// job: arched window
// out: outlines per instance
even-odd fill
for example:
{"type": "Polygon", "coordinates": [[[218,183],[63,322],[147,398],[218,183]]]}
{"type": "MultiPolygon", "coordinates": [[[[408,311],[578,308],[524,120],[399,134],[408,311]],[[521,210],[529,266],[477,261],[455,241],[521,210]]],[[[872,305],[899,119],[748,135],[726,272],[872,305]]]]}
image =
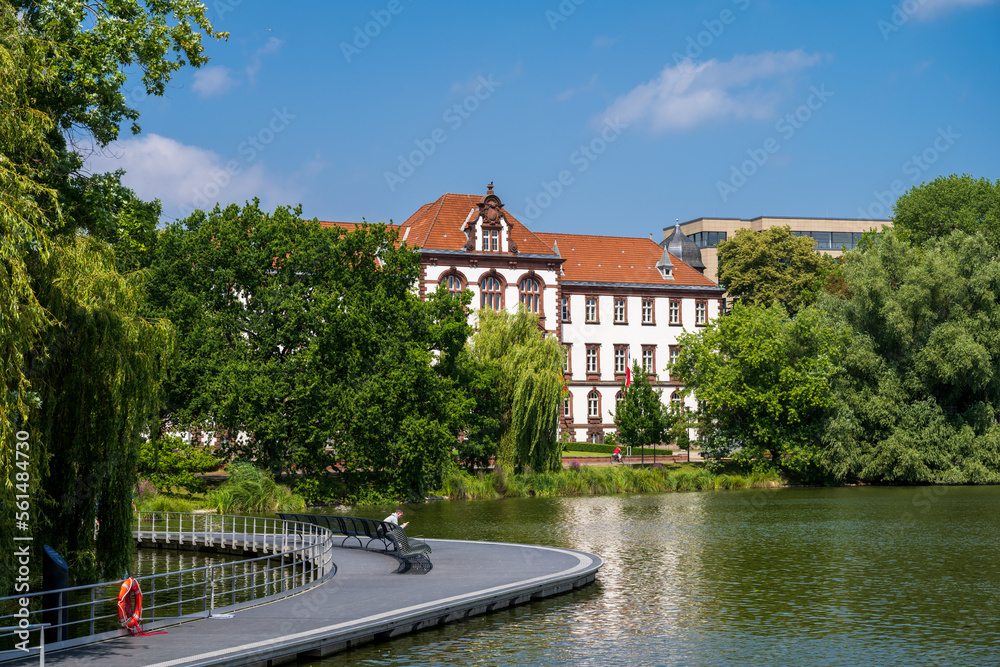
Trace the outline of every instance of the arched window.
{"type": "Polygon", "coordinates": [[[533,313],[539,313],[540,303],[540,292],[539,283],[532,278],[524,278],[519,282],[520,298],[520,303],[523,304],[526,310],[533,313]]]}
{"type": "Polygon", "coordinates": [[[567,419],[572,419],[572,394],[567,393],[563,403],[563,417],[567,419]]]}
{"type": "Polygon", "coordinates": [[[482,280],[480,285],[481,289],[481,308],[489,308],[498,311],[503,310],[503,290],[501,282],[496,276],[488,276],[482,280]]]}
{"type": "Polygon", "coordinates": [[[595,389],[588,394],[588,417],[593,418],[599,418],[601,414],[600,411],[600,394],[595,389]]]}
{"type": "Polygon", "coordinates": [[[456,296],[462,292],[464,288],[463,278],[453,273],[446,276],[445,283],[448,291],[451,295],[456,296]]]}
{"type": "Polygon", "coordinates": [[[615,398],[616,402],[616,408],[621,402],[624,398],[624,392],[622,391],[618,391],[615,398]]]}

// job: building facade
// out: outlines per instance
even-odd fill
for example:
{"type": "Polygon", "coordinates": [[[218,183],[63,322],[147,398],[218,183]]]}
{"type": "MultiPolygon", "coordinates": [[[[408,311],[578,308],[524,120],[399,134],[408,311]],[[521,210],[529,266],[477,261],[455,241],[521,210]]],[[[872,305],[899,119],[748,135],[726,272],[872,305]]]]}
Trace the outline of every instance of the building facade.
{"type": "MultiPolygon", "coordinates": [[[[789,226],[794,234],[812,237],[816,242],[816,250],[836,257],[842,255],[844,247],[849,250],[854,248],[864,232],[880,230],[883,225],[891,225],[891,221],[886,219],[852,219],[773,217],[758,217],[753,219],[713,218],[699,218],[679,224],[679,229],[699,247],[705,267],[705,275],[716,282],[718,264],[716,247],[718,243],[732,238],[738,229],[748,229],[759,231],[777,226],[789,226]]],[[[664,228],[664,239],[673,234],[674,227],[664,228]]]]}
{"type": "Polygon", "coordinates": [[[663,393],[663,401],[680,400],[681,384],[670,377],[665,368],[678,349],[677,340],[682,332],[698,330],[720,314],[722,289],[702,273],[698,247],[683,235],[670,237],[661,244],[645,238],[546,233],[534,233],[507,211],[490,183],[486,196],[446,194],[423,206],[398,227],[400,238],[420,251],[421,259],[420,296],[443,285],[450,291],[472,290],[474,307],[513,311],[522,306],[539,315],[543,329],[560,339],[566,350],[564,373],[568,397],[563,407],[560,430],[575,441],[603,442],[605,435],[614,430],[613,412],[629,364],[634,361],[645,367],[663,393]]]}

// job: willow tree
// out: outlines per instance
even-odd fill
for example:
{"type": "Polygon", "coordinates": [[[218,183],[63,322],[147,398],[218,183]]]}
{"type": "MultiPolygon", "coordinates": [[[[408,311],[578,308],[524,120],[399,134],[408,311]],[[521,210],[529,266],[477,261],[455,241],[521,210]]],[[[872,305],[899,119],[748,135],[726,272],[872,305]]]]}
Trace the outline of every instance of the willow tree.
{"type": "Polygon", "coordinates": [[[483,309],[478,312],[478,328],[470,343],[473,355],[478,359],[495,364],[499,370],[500,390],[505,409],[502,421],[498,463],[506,468],[522,469],[527,466],[538,472],[554,470],[561,466],[560,448],[556,437],[560,405],[565,385],[563,374],[563,348],[555,337],[541,333],[538,317],[521,309],[514,314],[483,309]]]}
{"type": "Polygon", "coordinates": [[[42,510],[35,538],[55,547],[73,565],[77,580],[97,575],[114,578],[131,569],[134,543],[131,537],[132,501],[140,441],[155,416],[167,362],[173,346],[172,328],[166,320],[150,320],[140,316],[142,274],[121,275],[115,271],[113,253],[106,243],[82,235],[55,243],[38,279],[38,301],[50,312],[52,320],[42,333],[44,351],[29,362],[32,384],[41,402],[35,428],[42,465],[42,492],[35,502],[42,510]]]}
{"type": "MultiPolygon", "coordinates": [[[[44,82],[50,78],[44,64],[42,45],[28,34],[13,8],[6,1],[0,1],[0,371],[4,380],[0,392],[0,467],[3,471],[3,481],[0,485],[0,507],[9,508],[14,506],[14,489],[11,476],[14,471],[27,473],[30,483],[29,494],[37,488],[37,458],[30,456],[28,469],[14,468],[14,433],[24,427],[33,399],[28,376],[24,372],[25,355],[38,346],[40,333],[48,319],[31,288],[31,268],[46,257],[47,243],[45,230],[51,221],[60,218],[55,192],[43,184],[40,165],[52,154],[45,139],[53,124],[49,116],[36,108],[28,89],[30,83],[44,82]]],[[[0,523],[0,549],[13,554],[13,523],[9,517],[0,523]]],[[[0,559],[0,590],[9,590],[13,559],[0,559]]]]}

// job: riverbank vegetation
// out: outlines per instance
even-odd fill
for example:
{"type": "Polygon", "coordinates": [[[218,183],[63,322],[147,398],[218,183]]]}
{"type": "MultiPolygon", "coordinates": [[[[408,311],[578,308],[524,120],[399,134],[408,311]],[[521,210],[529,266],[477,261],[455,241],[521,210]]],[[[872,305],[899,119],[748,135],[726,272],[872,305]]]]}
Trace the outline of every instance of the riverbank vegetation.
{"type": "MultiPolygon", "coordinates": [[[[834,271],[816,273],[818,284],[802,291],[807,297],[788,304],[757,289],[757,302],[739,305],[700,332],[684,334],[677,363],[671,370],[698,399],[703,453],[710,457],[728,456],[757,469],[776,468],[806,483],[941,484],[1000,483],[1000,265],[996,231],[1000,226],[1000,181],[950,176],[910,190],[895,203],[898,226],[865,236],[858,248],[845,254],[834,271]]],[[[726,259],[726,242],[720,244],[720,263],[726,259]]]]}
{"type": "Polygon", "coordinates": [[[633,467],[624,465],[608,466],[585,466],[575,465],[557,472],[508,474],[501,467],[492,472],[471,474],[461,469],[447,476],[439,494],[455,500],[474,500],[539,496],[611,495],[621,493],[650,493],[680,491],[698,491],[732,489],[753,489],[776,488],[785,484],[775,470],[738,474],[714,474],[705,469],[688,466],[633,467]]]}

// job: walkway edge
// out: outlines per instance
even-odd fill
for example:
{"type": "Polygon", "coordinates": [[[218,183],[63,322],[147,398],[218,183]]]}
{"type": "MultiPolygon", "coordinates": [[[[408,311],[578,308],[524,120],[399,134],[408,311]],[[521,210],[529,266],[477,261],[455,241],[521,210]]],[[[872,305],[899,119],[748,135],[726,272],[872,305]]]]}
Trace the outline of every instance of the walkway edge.
{"type": "MultiPolygon", "coordinates": [[[[310,630],[279,638],[270,639],[229,649],[224,649],[153,664],[149,667],[174,667],[223,666],[240,667],[275,664],[295,658],[318,658],[380,639],[385,639],[521,604],[570,591],[593,582],[603,561],[595,555],[567,549],[532,545],[512,545],[572,555],[578,559],[576,565],[559,573],[536,577],[491,588],[426,602],[408,607],[310,630]]],[[[491,542],[475,542],[480,545],[511,545],[491,542]]],[[[433,540],[433,542],[470,542],[459,540],[433,540]]]]}

